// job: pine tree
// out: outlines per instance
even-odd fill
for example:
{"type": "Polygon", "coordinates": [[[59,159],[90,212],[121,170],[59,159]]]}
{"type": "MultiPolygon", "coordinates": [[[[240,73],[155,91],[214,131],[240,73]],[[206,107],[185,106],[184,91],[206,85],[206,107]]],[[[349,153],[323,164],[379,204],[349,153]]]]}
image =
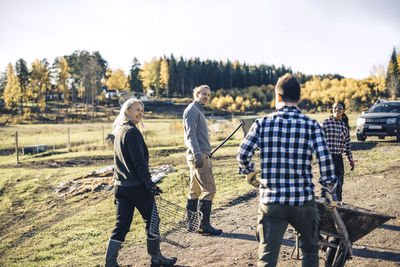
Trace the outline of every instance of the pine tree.
{"type": "Polygon", "coordinates": [[[0,72],[0,96],[3,96],[5,87],[7,82],[7,73],[5,70],[4,72],[0,72]]]}
{"type": "Polygon", "coordinates": [[[176,95],[178,94],[178,90],[177,71],[177,63],[173,55],[172,53],[170,59],[167,59],[168,63],[168,65],[169,71],[168,69],[169,74],[168,87],[169,95],[171,96],[176,95]]]}
{"type": "Polygon", "coordinates": [[[392,97],[400,96],[400,89],[399,70],[399,66],[397,60],[398,54],[397,56],[396,50],[394,47],[389,63],[387,71],[386,84],[387,87],[392,97]]]}
{"type": "Polygon", "coordinates": [[[26,62],[26,61],[21,58],[16,63],[16,73],[20,83],[20,106],[21,116],[23,113],[23,102],[28,100],[27,99],[27,90],[29,83],[29,78],[30,76],[26,62]]]}
{"type": "Polygon", "coordinates": [[[139,61],[136,57],[134,57],[130,71],[130,74],[128,79],[130,90],[130,91],[139,92],[143,92],[143,85],[141,81],[139,76],[140,68],[141,65],[139,61]]]}
{"type": "Polygon", "coordinates": [[[185,84],[186,68],[186,64],[182,56],[180,59],[177,65],[178,77],[178,86],[181,98],[185,96],[185,84]]]}

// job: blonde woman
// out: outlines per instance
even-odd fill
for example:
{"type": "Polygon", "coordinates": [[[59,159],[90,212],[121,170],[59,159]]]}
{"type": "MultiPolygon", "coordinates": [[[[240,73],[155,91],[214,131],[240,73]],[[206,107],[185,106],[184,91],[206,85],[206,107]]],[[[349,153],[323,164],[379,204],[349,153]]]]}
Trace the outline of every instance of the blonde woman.
{"type": "MultiPolygon", "coordinates": [[[[117,262],[118,252],[125,237],[129,231],[134,214],[135,208],[139,211],[145,223],[147,232],[150,224],[152,209],[155,202],[154,195],[158,195],[162,192],[160,188],[152,182],[149,167],[149,153],[140,129],[143,129],[142,119],[144,114],[144,105],[139,99],[128,99],[122,106],[119,114],[113,124],[113,134],[115,135],[114,146],[114,159],[115,167],[114,174],[115,200],[117,211],[117,221],[108,244],[106,255],[106,262],[105,266],[119,266],[117,262]]],[[[167,258],[162,255],[160,249],[160,239],[147,233],[147,251],[151,257],[151,266],[173,266],[177,259],[175,258],[167,258]]]]}

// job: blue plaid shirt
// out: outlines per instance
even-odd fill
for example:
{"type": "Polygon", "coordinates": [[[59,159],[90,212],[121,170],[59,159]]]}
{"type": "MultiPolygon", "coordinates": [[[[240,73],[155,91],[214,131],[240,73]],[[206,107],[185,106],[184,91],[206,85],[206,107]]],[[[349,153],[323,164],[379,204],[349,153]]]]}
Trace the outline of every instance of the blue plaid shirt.
{"type": "Polygon", "coordinates": [[[317,121],[302,114],[298,108],[294,106],[285,106],[271,114],[257,120],[255,122],[240,145],[238,152],[237,159],[239,163],[239,172],[243,174],[247,174],[254,171],[254,164],[251,159],[257,147],[261,148],[260,149],[261,177],[260,182],[260,202],[264,204],[272,203],[276,203],[294,206],[299,206],[314,199],[314,185],[312,182],[312,155],[315,153],[319,163],[321,176],[319,181],[324,187],[327,183],[334,185],[337,181],[334,171],[334,167],[331,155],[327,146],[323,131],[317,121]]]}

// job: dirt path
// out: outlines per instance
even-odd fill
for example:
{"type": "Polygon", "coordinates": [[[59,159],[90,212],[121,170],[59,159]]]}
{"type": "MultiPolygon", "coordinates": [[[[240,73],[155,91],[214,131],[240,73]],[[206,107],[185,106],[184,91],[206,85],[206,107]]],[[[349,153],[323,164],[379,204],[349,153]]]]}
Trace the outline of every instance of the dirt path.
{"type": "MultiPolygon", "coordinates": [[[[400,181],[399,176],[400,166],[382,174],[357,177],[347,175],[344,187],[344,198],[347,203],[364,208],[374,210],[379,213],[398,217],[389,221],[365,236],[353,244],[353,258],[346,262],[346,266],[380,266],[384,267],[391,266],[400,266],[400,181]]],[[[228,206],[213,213],[212,218],[215,226],[224,230],[224,234],[216,237],[204,236],[197,234],[192,235],[191,244],[188,248],[180,248],[162,242],[162,250],[165,255],[178,257],[177,266],[195,267],[206,266],[257,266],[258,246],[255,235],[255,229],[257,214],[258,197],[254,193],[253,196],[228,206]]],[[[133,246],[127,245],[121,250],[119,261],[122,266],[149,266],[149,257],[144,246],[133,246]]],[[[301,266],[301,261],[290,257],[295,243],[294,231],[289,227],[285,235],[281,248],[278,266],[301,266]]],[[[325,254],[320,251],[320,266],[324,266],[325,254]]]]}

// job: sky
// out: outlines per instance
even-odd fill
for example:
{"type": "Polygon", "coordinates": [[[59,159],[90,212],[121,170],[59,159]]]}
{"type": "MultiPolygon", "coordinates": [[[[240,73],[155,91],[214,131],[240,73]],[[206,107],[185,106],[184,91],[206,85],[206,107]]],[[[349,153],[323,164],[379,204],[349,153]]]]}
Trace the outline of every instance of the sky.
{"type": "Polygon", "coordinates": [[[186,59],[197,57],[201,59],[237,61],[251,65],[260,64],[291,67],[293,71],[308,74],[339,74],[350,78],[361,79],[369,77],[374,66],[387,66],[394,47],[400,52],[400,1],[396,0],[199,0],[142,0],[0,0],[0,71],[4,71],[10,62],[14,65],[19,58],[23,58],[30,66],[35,59],[41,60],[45,58],[52,64],[56,57],[72,54],[75,50],[99,51],[111,69],[123,69],[127,75],[135,56],[142,63],[156,57],[169,56],[173,54],[175,58],[182,57],[186,59]]]}

